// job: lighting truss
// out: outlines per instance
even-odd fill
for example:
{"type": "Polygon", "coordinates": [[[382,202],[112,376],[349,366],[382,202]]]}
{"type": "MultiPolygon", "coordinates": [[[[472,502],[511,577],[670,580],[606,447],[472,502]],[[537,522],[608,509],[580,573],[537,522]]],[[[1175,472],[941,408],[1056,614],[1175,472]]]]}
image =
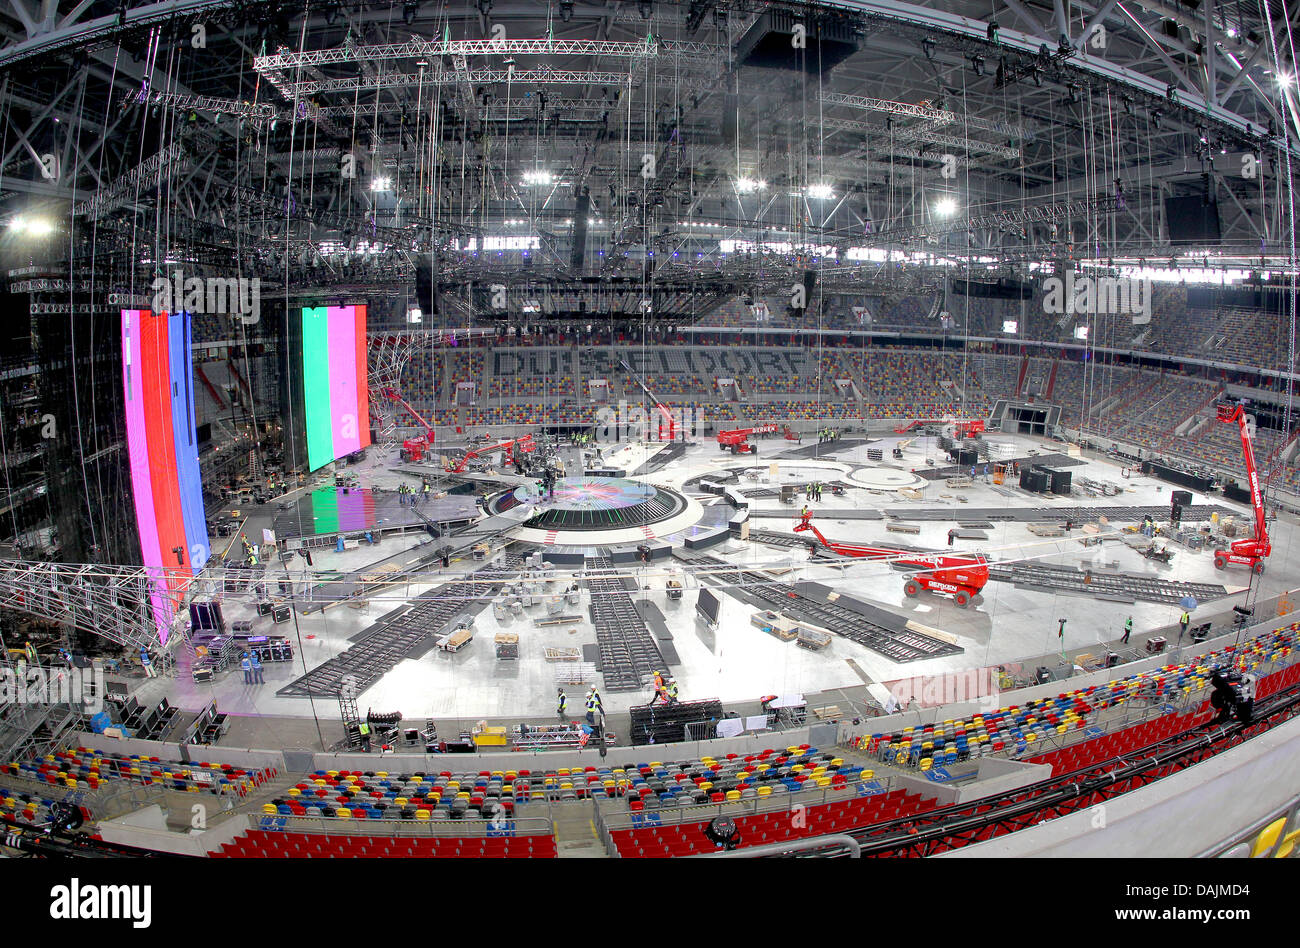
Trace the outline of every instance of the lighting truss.
{"type": "Polygon", "coordinates": [[[1018,228],[1037,223],[1055,223],[1085,217],[1090,214],[1110,214],[1120,210],[1117,199],[1111,195],[1028,207],[1020,207],[967,218],[957,217],[947,223],[891,228],[875,233],[872,239],[876,241],[900,242],[913,239],[932,238],[969,230],[1018,228]]]}
{"type": "Polygon", "coordinates": [[[421,84],[433,86],[462,85],[485,85],[509,82],[524,84],[566,84],[616,86],[630,82],[633,78],[631,73],[570,70],[558,70],[547,67],[527,70],[492,68],[468,71],[462,74],[446,72],[426,76],[410,73],[393,73],[380,75],[304,81],[285,85],[278,90],[290,99],[326,94],[346,94],[403,87],[421,84]]]}
{"type": "Polygon", "coordinates": [[[297,52],[287,51],[254,59],[254,69],[260,74],[350,62],[377,63],[445,56],[590,56],[634,59],[657,57],[659,48],[648,37],[644,42],[621,42],[572,39],[494,39],[453,41],[447,40],[431,41],[413,37],[408,43],[344,47],[297,52]]]}
{"type": "Polygon", "coordinates": [[[132,199],[138,189],[148,188],[164,180],[168,180],[189,163],[183,162],[184,150],[180,142],[175,142],[137,165],[129,172],[113,181],[109,186],[98,191],[90,198],[74,206],[73,215],[97,219],[120,207],[132,199]]]}
{"type": "Polygon", "coordinates": [[[823,93],[820,100],[826,105],[843,105],[863,110],[899,116],[932,120],[948,123],[956,121],[957,117],[955,113],[926,106],[862,96],[837,93],[823,93]]]}
{"type": "Polygon", "coordinates": [[[122,103],[123,110],[132,105],[160,105],[177,111],[192,110],[203,111],[258,121],[263,121],[284,117],[280,109],[268,103],[257,103],[200,95],[155,92],[129,94],[122,103]]]}
{"type": "Polygon", "coordinates": [[[129,648],[158,647],[159,641],[150,599],[156,599],[164,610],[163,621],[170,623],[175,617],[173,597],[160,577],[138,567],[0,560],[0,606],[23,612],[98,635],[129,648]]]}
{"type": "Polygon", "coordinates": [[[819,123],[827,129],[857,132],[873,136],[879,141],[891,135],[895,140],[910,141],[920,140],[970,153],[987,154],[1007,160],[1019,160],[1021,153],[1019,148],[988,143],[980,140],[937,133],[927,128],[897,128],[889,130],[879,126],[853,120],[824,118],[819,123]]]}

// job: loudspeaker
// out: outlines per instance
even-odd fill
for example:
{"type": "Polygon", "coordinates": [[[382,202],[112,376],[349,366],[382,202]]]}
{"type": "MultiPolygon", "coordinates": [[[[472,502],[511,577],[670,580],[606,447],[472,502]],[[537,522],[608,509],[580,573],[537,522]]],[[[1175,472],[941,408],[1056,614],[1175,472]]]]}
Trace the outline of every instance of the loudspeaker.
{"type": "Polygon", "coordinates": [[[290,608],[287,606],[276,606],[273,611],[272,616],[275,623],[281,623],[289,621],[290,617],[290,608]]]}
{"type": "Polygon", "coordinates": [[[1183,490],[1171,491],[1171,502],[1183,506],[1187,506],[1192,504],[1193,496],[1190,491],[1183,490]]]}
{"type": "Polygon", "coordinates": [[[575,273],[582,273],[585,261],[585,253],[587,238],[588,218],[590,211],[590,192],[585,186],[576,199],[573,219],[572,242],[570,260],[570,269],[575,273]]]}
{"type": "Polygon", "coordinates": [[[426,316],[439,315],[438,302],[438,295],[436,291],[436,275],[438,267],[437,255],[432,253],[429,267],[420,264],[416,271],[416,291],[417,301],[422,313],[426,316]]]}

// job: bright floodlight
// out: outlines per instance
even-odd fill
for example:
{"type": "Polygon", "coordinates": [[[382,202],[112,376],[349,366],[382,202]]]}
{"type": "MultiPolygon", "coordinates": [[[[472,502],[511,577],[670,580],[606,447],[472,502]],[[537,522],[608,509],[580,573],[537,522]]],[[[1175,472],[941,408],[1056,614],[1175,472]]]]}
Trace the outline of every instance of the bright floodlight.
{"type": "Polygon", "coordinates": [[[373,179],[369,188],[375,192],[391,191],[391,178],[386,176],[380,176],[373,179]]]}
{"type": "Polygon", "coordinates": [[[951,216],[956,213],[957,207],[957,203],[955,199],[950,197],[940,198],[935,204],[934,209],[936,214],[943,217],[951,216]]]}
{"type": "Polygon", "coordinates": [[[1292,85],[1294,81],[1294,76],[1289,73],[1282,72],[1277,75],[1277,81],[1280,86],[1288,87],[1292,85]]]}
{"type": "Polygon", "coordinates": [[[765,181],[741,177],[736,182],[736,190],[741,193],[750,193],[756,191],[765,189],[767,185],[765,181]]]}
{"type": "Polygon", "coordinates": [[[32,236],[46,236],[54,231],[54,226],[51,221],[41,218],[32,218],[16,217],[10,223],[9,227],[12,232],[32,236]]]}
{"type": "Polygon", "coordinates": [[[523,183],[527,186],[545,186],[551,184],[554,179],[552,173],[544,169],[537,169],[535,170],[525,171],[523,175],[523,183]]]}
{"type": "Polygon", "coordinates": [[[834,191],[831,185],[827,184],[814,184],[808,186],[806,192],[809,198],[817,200],[825,200],[834,197],[834,191]]]}

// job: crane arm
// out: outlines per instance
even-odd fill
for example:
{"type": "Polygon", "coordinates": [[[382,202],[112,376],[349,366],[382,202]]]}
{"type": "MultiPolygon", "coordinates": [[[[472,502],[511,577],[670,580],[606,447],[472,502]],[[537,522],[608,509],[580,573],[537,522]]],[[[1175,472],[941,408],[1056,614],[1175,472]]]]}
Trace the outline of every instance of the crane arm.
{"type": "Polygon", "coordinates": [[[668,424],[669,432],[669,441],[675,441],[676,425],[675,417],[667,406],[660,402],[645,382],[631,368],[625,360],[620,360],[620,366],[625,371],[652,402],[668,424]]]}
{"type": "Polygon", "coordinates": [[[398,391],[392,388],[383,388],[382,393],[385,397],[402,405],[415,419],[425,430],[425,435],[431,444],[434,439],[434,428],[402,397],[398,391]]]}
{"type": "Polygon", "coordinates": [[[1267,541],[1267,531],[1265,509],[1249,427],[1246,416],[1244,402],[1235,405],[1219,407],[1218,414],[1221,421],[1238,423],[1254,513],[1256,538],[1261,541],[1267,541]]]}

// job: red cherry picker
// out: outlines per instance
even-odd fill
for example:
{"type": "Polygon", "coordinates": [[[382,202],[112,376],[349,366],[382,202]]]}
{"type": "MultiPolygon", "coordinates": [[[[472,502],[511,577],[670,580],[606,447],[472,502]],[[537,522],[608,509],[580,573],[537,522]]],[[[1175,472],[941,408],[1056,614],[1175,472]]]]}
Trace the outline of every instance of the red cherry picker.
{"type": "Polygon", "coordinates": [[[1216,406],[1217,419],[1221,422],[1238,424],[1246,466],[1254,515],[1254,537],[1234,541],[1228,550],[1215,549],[1214,564],[1217,569],[1225,569],[1230,563],[1248,565],[1256,575],[1263,574],[1265,566],[1264,560],[1271,554],[1271,542],[1268,534],[1265,510],[1244,402],[1235,403],[1221,403],[1216,406]]]}
{"type": "Polygon", "coordinates": [[[652,402],[662,417],[658,430],[658,436],[656,440],[672,442],[676,440],[676,422],[675,417],[669,408],[660,402],[644,381],[632,369],[625,360],[620,360],[620,366],[631,378],[652,402]],[[666,426],[667,437],[664,436],[666,426]]]}
{"type": "Polygon", "coordinates": [[[980,554],[953,554],[927,553],[829,540],[813,525],[811,512],[804,512],[793,532],[811,531],[825,548],[844,556],[873,559],[888,559],[897,566],[919,570],[908,578],[903,586],[907,597],[916,597],[923,590],[952,596],[958,606],[965,607],[987,584],[989,576],[987,558],[980,554]]]}
{"type": "Polygon", "coordinates": [[[382,388],[382,393],[384,397],[401,405],[425,430],[424,435],[403,441],[400,457],[403,461],[412,462],[420,462],[434,441],[435,435],[433,427],[404,399],[396,389],[390,388],[382,388]]]}

